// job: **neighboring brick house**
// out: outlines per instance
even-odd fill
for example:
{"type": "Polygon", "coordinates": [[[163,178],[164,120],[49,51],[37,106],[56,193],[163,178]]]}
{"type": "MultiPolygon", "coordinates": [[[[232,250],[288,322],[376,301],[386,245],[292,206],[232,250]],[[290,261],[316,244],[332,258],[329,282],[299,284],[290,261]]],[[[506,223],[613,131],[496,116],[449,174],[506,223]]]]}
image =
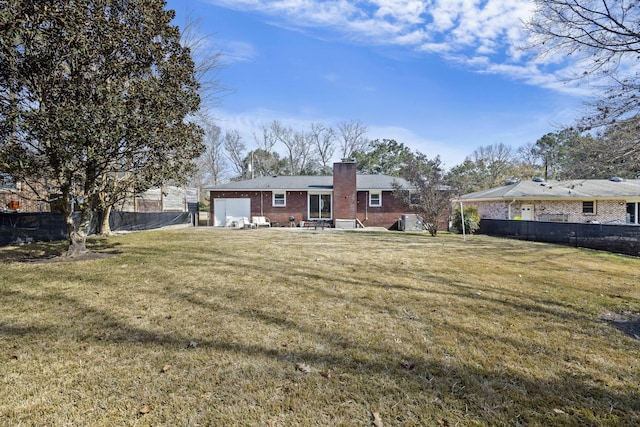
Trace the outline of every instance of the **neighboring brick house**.
{"type": "Polygon", "coordinates": [[[21,209],[23,204],[23,198],[21,194],[21,185],[14,183],[8,179],[4,179],[0,175],[0,212],[9,211],[16,211],[21,209]]]}
{"type": "Polygon", "coordinates": [[[48,212],[50,209],[49,204],[39,199],[37,195],[31,187],[20,182],[16,182],[9,176],[5,174],[0,174],[0,212],[48,212]]]}
{"type": "Polygon", "coordinates": [[[495,219],[514,219],[536,221],[553,221],[582,223],[586,222],[616,224],[640,224],[640,180],[626,180],[618,178],[607,180],[594,180],[590,179],[580,180],[553,181],[535,180],[510,183],[506,185],[461,196],[458,201],[467,206],[477,206],[480,218],[495,219]]]}
{"type": "MultiPolygon", "coordinates": [[[[197,205],[199,193],[197,188],[188,187],[165,186],[161,188],[153,188],[139,194],[129,196],[115,205],[115,210],[129,212],[188,212],[191,205],[197,205]]],[[[42,195],[47,195],[46,186],[38,185],[40,196],[30,186],[19,182],[15,182],[12,178],[5,174],[0,174],[0,212],[16,212],[27,213],[51,211],[51,204],[47,201],[41,199],[42,195]]],[[[49,198],[52,203],[56,200],[55,194],[49,194],[49,198]]]]}
{"type": "Polygon", "coordinates": [[[392,228],[403,214],[413,213],[396,200],[393,193],[393,182],[397,181],[406,189],[414,188],[405,180],[384,175],[361,175],[356,173],[356,163],[352,161],[335,162],[332,176],[272,176],[227,183],[204,188],[210,192],[210,225],[219,226],[227,226],[229,218],[265,216],[273,223],[282,226],[290,226],[290,217],[297,226],[302,221],[324,221],[334,224],[354,224],[360,221],[363,225],[392,228]]]}

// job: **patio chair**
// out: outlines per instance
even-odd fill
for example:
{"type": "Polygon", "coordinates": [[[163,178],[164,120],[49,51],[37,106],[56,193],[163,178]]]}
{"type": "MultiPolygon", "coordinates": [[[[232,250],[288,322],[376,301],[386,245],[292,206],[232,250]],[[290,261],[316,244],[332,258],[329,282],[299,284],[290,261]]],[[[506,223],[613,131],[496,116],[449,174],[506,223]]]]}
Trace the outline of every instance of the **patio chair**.
{"type": "Polygon", "coordinates": [[[257,228],[264,227],[270,227],[271,223],[268,217],[262,216],[256,216],[252,217],[252,224],[254,224],[257,228]]]}

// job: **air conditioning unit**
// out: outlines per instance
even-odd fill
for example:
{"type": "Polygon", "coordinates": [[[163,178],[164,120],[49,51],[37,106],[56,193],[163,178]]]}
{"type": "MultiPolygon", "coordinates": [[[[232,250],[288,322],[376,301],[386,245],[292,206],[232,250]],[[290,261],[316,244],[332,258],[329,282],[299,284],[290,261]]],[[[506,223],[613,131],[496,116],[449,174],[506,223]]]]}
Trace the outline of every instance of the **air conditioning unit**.
{"type": "Polygon", "coordinates": [[[422,231],[423,227],[422,220],[415,214],[403,214],[400,220],[399,227],[401,231],[410,232],[422,231]]]}

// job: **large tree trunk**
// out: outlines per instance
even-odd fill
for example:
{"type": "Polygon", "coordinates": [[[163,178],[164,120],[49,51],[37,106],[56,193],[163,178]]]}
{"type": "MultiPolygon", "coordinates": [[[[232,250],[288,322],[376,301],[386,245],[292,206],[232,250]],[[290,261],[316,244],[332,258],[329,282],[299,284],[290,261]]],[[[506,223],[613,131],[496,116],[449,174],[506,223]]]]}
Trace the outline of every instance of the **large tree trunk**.
{"type": "Polygon", "coordinates": [[[86,246],[86,234],[82,232],[78,231],[73,231],[70,235],[69,243],[69,247],[65,257],[74,257],[90,253],[86,246]]]}
{"type": "Polygon", "coordinates": [[[86,244],[87,230],[89,229],[93,212],[90,207],[86,206],[82,209],[81,219],[79,225],[76,227],[74,223],[72,213],[70,210],[66,213],[65,218],[69,235],[69,246],[66,257],[77,257],[91,252],[87,249],[86,244]]]}
{"type": "Polygon", "coordinates": [[[105,207],[102,213],[103,214],[101,224],[100,234],[103,236],[110,236],[112,233],[109,221],[112,208],[110,205],[105,207]]]}

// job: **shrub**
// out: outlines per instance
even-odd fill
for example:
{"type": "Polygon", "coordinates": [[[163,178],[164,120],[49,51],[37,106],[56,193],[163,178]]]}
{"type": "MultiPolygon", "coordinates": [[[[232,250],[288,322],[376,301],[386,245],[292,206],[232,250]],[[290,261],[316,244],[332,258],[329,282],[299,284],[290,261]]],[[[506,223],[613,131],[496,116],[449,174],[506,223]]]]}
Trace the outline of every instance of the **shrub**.
{"type": "MultiPolygon", "coordinates": [[[[465,233],[472,234],[478,230],[480,222],[480,218],[478,214],[478,209],[474,206],[466,206],[463,208],[464,216],[465,233]]],[[[460,212],[460,208],[456,208],[453,219],[452,224],[452,231],[456,232],[460,234],[463,232],[462,225],[462,217],[460,212]]]]}

